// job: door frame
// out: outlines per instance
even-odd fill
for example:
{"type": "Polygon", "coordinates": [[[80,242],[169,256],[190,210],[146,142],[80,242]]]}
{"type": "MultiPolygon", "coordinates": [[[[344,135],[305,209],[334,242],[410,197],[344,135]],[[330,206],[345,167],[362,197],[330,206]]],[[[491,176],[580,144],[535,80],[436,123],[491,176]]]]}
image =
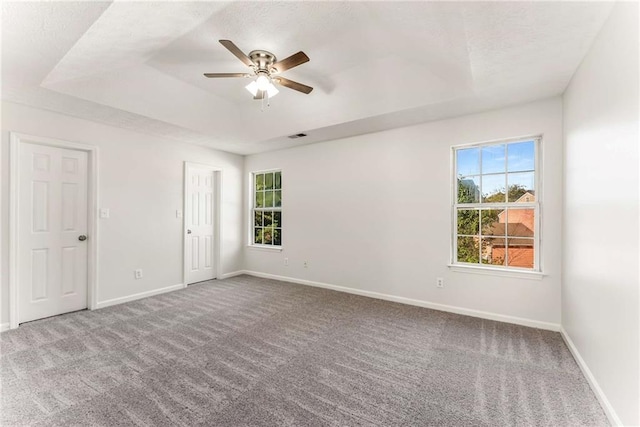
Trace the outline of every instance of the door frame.
{"type": "Polygon", "coordinates": [[[219,167],[202,163],[185,161],[183,173],[183,238],[183,271],[182,280],[184,289],[188,286],[187,282],[188,270],[188,260],[186,259],[187,237],[187,224],[186,220],[187,214],[186,210],[187,206],[187,197],[190,187],[188,180],[188,174],[191,169],[206,169],[212,171],[214,178],[213,189],[214,193],[213,200],[214,205],[213,210],[214,220],[213,224],[214,236],[213,242],[215,275],[214,279],[219,279],[222,265],[221,260],[222,239],[220,235],[221,225],[220,219],[222,212],[222,189],[223,169],[219,167]]]}
{"type": "Polygon", "coordinates": [[[98,229],[97,225],[98,199],[98,147],[81,143],[66,141],[14,132],[10,132],[9,161],[9,240],[8,266],[9,278],[9,307],[10,329],[16,329],[19,324],[18,252],[19,238],[18,234],[19,216],[18,205],[19,189],[20,148],[21,144],[26,143],[87,152],[88,156],[87,181],[87,232],[89,236],[87,248],[87,306],[91,311],[97,307],[98,262],[98,229]]]}

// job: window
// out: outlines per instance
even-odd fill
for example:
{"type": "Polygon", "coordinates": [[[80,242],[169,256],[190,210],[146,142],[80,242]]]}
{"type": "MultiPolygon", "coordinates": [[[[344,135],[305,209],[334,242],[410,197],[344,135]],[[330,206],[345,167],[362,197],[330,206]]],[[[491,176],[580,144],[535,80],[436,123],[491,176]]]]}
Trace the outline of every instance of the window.
{"type": "Polygon", "coordinates": [[[256,246],[279,247],[282,245],[282,176],[279,170],[258,172],[252,174],[253,180],[253,209],[252,244],[256,246]]]}
{"type": "Polygon", "coordinates": [[[454,172],[453,183],[455,191],[453,210],[453,264],[530,270],[539,271],[539,195],[537,183],[539,138],[504,142],[454,147],[454,172]]]}

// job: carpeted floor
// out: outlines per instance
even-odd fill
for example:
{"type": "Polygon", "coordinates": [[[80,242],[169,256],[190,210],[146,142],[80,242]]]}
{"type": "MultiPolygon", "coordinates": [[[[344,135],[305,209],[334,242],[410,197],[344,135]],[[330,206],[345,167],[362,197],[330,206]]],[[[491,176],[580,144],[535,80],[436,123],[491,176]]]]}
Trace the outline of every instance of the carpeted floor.
{"type": "Polygon", "coordinates": [[[83,311],[34,322],[1,334],[2,425],[189,425],[269,425],[317,426],[402,425],[498,426],[531,425],[563,426],[608,425],[604,414],[559,334],[540,330],[435,311],[321,289],[244,276],[203,283],[178,291],[95,311],[83,311]]]}

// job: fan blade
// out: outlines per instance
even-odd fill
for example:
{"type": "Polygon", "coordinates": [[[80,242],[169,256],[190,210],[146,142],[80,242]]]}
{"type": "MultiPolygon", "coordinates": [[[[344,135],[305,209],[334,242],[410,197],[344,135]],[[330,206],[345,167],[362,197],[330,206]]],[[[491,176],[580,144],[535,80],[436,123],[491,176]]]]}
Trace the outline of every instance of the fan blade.
{"type": "Polygon", "coordinates": [[[251,59],[235,45],[232,41],[228,40],[219,40],[220,43],[239,59],[246,65],[250,67],[254,67],[255,65],[251,59]]]}
{"type": "Polygon", "coordinates": [[[280,61],[279,61],[272,65],[272,69],[275,69],[274,72],[282,72],[307,62],[311,59],[303,52],[301,51],[288,57],[280,61]]]}
{"type": "Polygon", "coordinates": [[[252,75],[248,73],[204,73],[204,76],[210,78],[217,78],[236,77],[248,77],[252,75]]]}
{"type": "Polygon", "coordinates": [[[277,77],[272,80],[281,85],[297,91],[302,92],[308,94],[314,89],[311,87],[294,81],[281,77],[277,77]]]}

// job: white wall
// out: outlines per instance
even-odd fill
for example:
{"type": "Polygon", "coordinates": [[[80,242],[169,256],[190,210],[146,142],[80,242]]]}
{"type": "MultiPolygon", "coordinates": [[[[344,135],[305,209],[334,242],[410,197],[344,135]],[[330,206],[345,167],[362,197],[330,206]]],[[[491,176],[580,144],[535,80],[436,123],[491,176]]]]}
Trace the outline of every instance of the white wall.
{"type": "Polygon", "coordinates": [[[638,87],[638,2],[617,4],[591,49],[574,76],[564,96],[565,165],[564,180],[564,233],[562,307],[562,325],[619,418],[626,425],[640,425],[639,402],[640,359],[639,344],[639,230],[638,87]]]}
{"type": "MultiPolygon", "coordinates": [[[[245,270],[265,273],[458,307],[560,325],[560,310],[562,143],[562,100],[557,97],[526,105],[355,137],[249,156],[245,160],[245,182],[252,171],[279,168],[283,170],[283,252],[273,252],[247,247],[245,251],[245,270]],[[542,259],[545,276],[542,280],[454,272],[449,269],[451,221],[451,186],[450,153],[452,145],[539,134],[543,134],[543,244],[542,259]],[[437,289],[435,285],[436,276],[445,278],[445,288],[437,289]],[[289,258],[290,266],[283,266],[283,257],[289,258]],[[303,260],[308,260],[309,268],[303,268],[303,260]]],[[[246,225],[250,207],[248,200],[245,209],[246,225]]]]}
{"type": "Polygon", "coordinates": [[[176,218],[176,210],[183,207],[183,161],[211,164],[223,169],[221,230],[222,234],[221,273],[234,272],[242,267],[243,230],[242,223],[242,203],[243,157],[189,144],[183,144],[97,123],[11,103],[2,103],[1,157],[2,183],[0,188],[2,205],[1,213],[2,239],[1,324],[8,322],[7,240],[8,216],[8,136],[10,131],[95,145],[99,150],[99,206],[110,208],[110,218],[98,220],[99,246],[99,265],[98,302],[105,301],[175,285],[182,283],[182,220],[176,218]],[[134,280],[133,271],[136,267],[144,270],[144,278],[134,280]]]}

